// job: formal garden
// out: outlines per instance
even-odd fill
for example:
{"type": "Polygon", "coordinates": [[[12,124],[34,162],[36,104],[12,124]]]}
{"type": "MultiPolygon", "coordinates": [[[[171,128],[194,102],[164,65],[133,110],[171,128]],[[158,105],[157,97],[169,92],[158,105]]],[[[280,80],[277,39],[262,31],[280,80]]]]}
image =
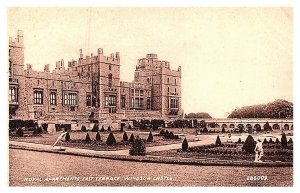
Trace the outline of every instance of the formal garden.
{"type": "MultiPolygon", "coordinates": [[[[183,140],[181,149],[164,151],[156,152],[152,152],[149,154],[157,156],[178,157],[186,158],[203,159],[215,159],[235,161],[253,161],[255,156],[255,152],[256,142],[252,136],[253,135],[248,135],[245,141],[242,141],[240,137],[236,142],[221,142],[219,135],[218,135],[214,144],[210,144],[201,146],[189,147],[188,142],[186,138],[183,140]]],[[[263,162],[293,162],[293,142],[292,138],[287,139],[286,133],[282,133],[282,136],[280,140],[277,138],[274,142],[271,137],[268,141],[265,137],[263,143],[263,162]]]]}

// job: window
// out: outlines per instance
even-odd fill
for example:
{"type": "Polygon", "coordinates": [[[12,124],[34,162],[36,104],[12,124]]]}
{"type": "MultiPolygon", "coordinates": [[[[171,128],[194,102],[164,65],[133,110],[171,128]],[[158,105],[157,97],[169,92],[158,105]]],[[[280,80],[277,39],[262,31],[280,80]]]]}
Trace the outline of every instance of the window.
{"type": "Polygon", "coordinates": [[[167,83],[169,83],[169,78],[167,78],[167,83]]]}
{"type": "Polygon", "coordinates": [[[177,84],[176,77],[175,79],[175,86],[177,84]]]}
{"type": "Polygon", "coordinates": [[[174,90],[175,94],[177,90],[176,91],[176,87],[174,90]]]}
{"type": "Polygon", "coordinates": [[[77,104],[77,93],[64,93],[64,105],[76,106],[77,104]]]}
{"type": "Polygon", "coordinates": [[[110,96],[105,96],[105,106],[116,106],[116,96],[114,95],[108,95],[110,96]]]}
{"type": "Polygon", "coordinates": [[[112,76],[111,72],[108,76],[108,86],[111,87],[112,87],[112,76]]]}
{"type": "Polygon", "coordinates": [[[35,90],[34,93],[34,104],[43,104],[43,91],[41,90],[35,90]]]}
{"type": "Polygon", "coordinates": [[[167,88],[168,92],[168,94],[170,90],[168,86],[168,90],[167,88]]]}
{"type": "Polygon", "coordinates": [[[12,64],[10,60],[9,62],[9,77],[13,76],[12,75],[12,64]]]}
{"type": "Polygon", "coordinates": [[[170,108],[178,108],[178,99],[171,98],[170,101],[170,108]]]}
{"type": "Polygon", "coordinates": [[[86,106],[91,106],[91,95],[87,95],[86,98],[86,106]]]}
{"type": "Polygon", "coordinates": [[[56,105],[57,103],[56,92],[50,92],[50,105],[56,105]]]}
{"type": "Polygon", "coordinates": [[[144,99],[142,98],[136,97],[134,103],[134,107],[137,108],[143,108],[144,106],[144,99]]]}
{"type": "Polygon", "coordinates": [[[17,102],[17,88],[15,87],[9,87],[9,102],[17,102]]]}
{"type": "Polygon", "coordinates": [[[147,98],[147,109],[151,109],[151,102],[150,98],[147,98]]]}
{"type": "Polygon", "coordinates": [[[111,70],[111,65],[109,63],[109,70],[111,70]]]}
{"type": "Polygon", "coordinates": [[[121,107],[124,108],[125,108],[125,96],[122,96],[121,99],[121,107]]]}

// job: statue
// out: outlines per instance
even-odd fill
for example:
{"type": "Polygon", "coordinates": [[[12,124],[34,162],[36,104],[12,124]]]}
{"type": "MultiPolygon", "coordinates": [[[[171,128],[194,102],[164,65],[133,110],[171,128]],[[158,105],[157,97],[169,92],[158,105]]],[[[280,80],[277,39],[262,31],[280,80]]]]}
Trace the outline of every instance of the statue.
{"type": "Polygon", "coordinates": [[[66,149],[62,149],[62,144],[65,140],[66,142],[66,136],[67,132],[63,132],[57,139],[55,143],[53,145],[53,149],[54,149],[56,144],[59,142],[60,142],[60,146],[59,150],[64,150],[66,149]]]}
{"type": "Polygon", "coordinates": [[[258,138],[255,149],[254,148],[255,154],[255,158],[254,162],[262,162],[261,157],[262,159],[263,154],[263,150],[262,141],[258,138]]]}

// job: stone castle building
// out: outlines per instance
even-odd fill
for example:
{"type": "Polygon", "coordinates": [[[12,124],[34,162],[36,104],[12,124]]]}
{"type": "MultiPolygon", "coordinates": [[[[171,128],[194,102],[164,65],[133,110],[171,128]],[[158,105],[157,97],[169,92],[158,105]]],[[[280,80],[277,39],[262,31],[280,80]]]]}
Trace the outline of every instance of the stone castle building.
{"type": "Polygon", "coordinates": [[[54,71],[50,72],[49,64],[45,64],[43,72],[33,70],[31,64],[27,64],[26,69],[24,66],[24,54],[23,35],[22,31],[18,31],[17,38],[9,40],[9,111],[10,119],[57,121],[69,121],[84,122],[88,120],[96,120],[101,121],[109,119],[115,120],[128,119],[159,119],[182,118],[183,114],[181,106],[181,67],[176,70],[170,69],[170,64],[166,61],[160,61],[156,54],[149,54],[144,58],[138,59],[133,82],[124,82],[120,80],[120,56],[119,52],[113,53],[108,56],[104,56],[102,47],[97,50],[97,54],[84,57],[81,48],[79,59],[66,62],[63,60],[57,61],[54,71]]]}

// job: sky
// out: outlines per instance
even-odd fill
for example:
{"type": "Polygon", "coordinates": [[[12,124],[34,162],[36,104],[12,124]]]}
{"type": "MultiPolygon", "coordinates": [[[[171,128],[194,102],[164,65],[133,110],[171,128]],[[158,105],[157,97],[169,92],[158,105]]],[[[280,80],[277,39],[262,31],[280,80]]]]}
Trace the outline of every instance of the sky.
{"type": "Polygon", "coordinates": [[[50,68],[54,69],[56,61],[62,59],[66,61],[79,58],[79,49],[83,48],[83,55],[97,54],[97,48],[103,48],[105,56],[115,52],[120,52],[121,62],[121,81],[132,81],[137,59],[144,57],[149,53],[157,53],[159,59],[169,61],[172,69],[182,66],[182,106],[185,113],[194,112],[208,112],[212,117],[221,118],[227,116],[233,109],[244,106],[271,102],[277,99],[283,99],[293,102],[293,8],[8,8],[8,36],[15,37],[18,29],[23,30],[25,49],[25,64],[32,64],[35,70],[43,70],[44,64],[50,64],[50,68]]]}

